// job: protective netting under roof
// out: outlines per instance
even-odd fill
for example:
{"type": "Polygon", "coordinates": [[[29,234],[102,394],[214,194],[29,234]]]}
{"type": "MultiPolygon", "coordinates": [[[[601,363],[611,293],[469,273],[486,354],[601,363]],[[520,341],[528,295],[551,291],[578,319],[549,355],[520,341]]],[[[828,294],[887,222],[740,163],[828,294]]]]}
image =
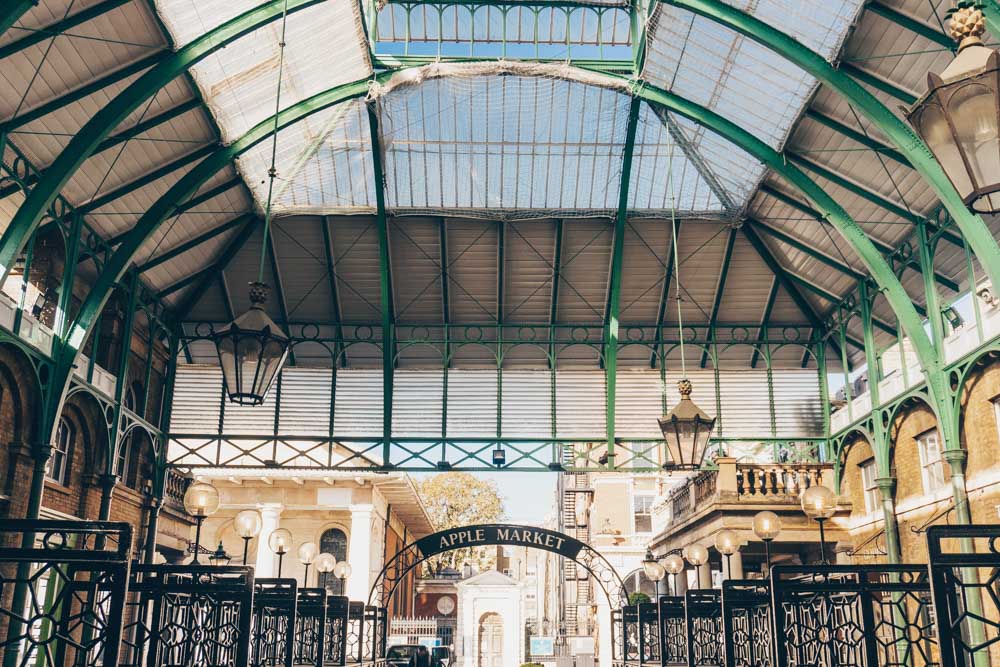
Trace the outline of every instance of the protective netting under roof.
{"type": "Polygon", "coordinates": [[[551,211],[610,210],[616,208],[630,98],[616,91],[555,78],[508,76],[463,77],[450,76],[396,89],[379,99],[381,139],[386,158],[387,207],[394,210],[429,209],[465,210],[469,215],[526,216],[544,215],[551,211]]]}
{"type": "MultiPolygon", "coordinates": [[[[648,26],[648,54],[643,73],[645,80],[677,93],[718,112],[776,148],[782,145],[791,126],[804,106],[816,83],[814,79],[772,51],[715,22],[675,7],[659,3],[648,26]]],[[[857,0],[835,2],[759,0],[728,3],[751,13],[764,21],[779,25],[803,43],[829,59],[834,57],[862,3],[857,0]]]]}
{"type": "MultiPolygon", "coordinates": [[[[276,164],[277,172],[272,200],[272,211],[277,214],[337,211],[370,211],[375,209],[375,189],[369,125],[365,103],[361,100],[353,100],[314,114],[279,132],[277,142],[276,164]]],[[[264,141],[245,153],[238,161],[239,169],[259,202],[266,201],[268,187],[267,178],[272,146],[271,141],[264,141]]]]}
{"type": "Polygon", "coordinates": [[[708,132],[684,118],[669,113],[663,108],[642,104],[637,128],[628,207],[634,211],[664,211],[672,209],[688,214],[734,211],[742,208],[764,171],[763,165],[751,156],[714,133],[708,132]]]}
{"type": "MultiPolygon", "coordinates": [[[[281,94],[283,108],[337,85],[364,78],[371,73],[366,41],[356,4],[350,0],[328,0],[287,15],[281,94]]],[[[273,114],[278,86],[278,69],[282,24],[280,18],[239,39],[194,65],[191,71],[227,142],[235,140],[252,127],[273,114]]],[[[190,0],[160,0],[156,5],[175,40],[182,43],[208,31],[229,18],[253,7],[255,3],[231,2],[227,8],[221,3],[190,0]],[[240,11],[233,12],[231,5],[237,5],[240,11]]]]}

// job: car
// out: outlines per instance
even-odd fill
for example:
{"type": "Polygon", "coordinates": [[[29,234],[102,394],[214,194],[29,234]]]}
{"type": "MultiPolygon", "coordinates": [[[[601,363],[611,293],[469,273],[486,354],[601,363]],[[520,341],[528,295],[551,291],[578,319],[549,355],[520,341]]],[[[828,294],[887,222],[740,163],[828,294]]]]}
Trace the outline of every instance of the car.
{"type": "Polygon", "coordinates": [[[431,649],[431,663],[432,667],[450,667],[452,660],[451,650],[450,647],[444,646],[436,646],[431,649]]]}
{"type": "Polygon", "coordinates": [[[420,645],[416,644],[403,644],[389,647],[386,654],[386,660],[389,665],[395,667],[408,667],[411,659],[417,651],[420,645]]]}

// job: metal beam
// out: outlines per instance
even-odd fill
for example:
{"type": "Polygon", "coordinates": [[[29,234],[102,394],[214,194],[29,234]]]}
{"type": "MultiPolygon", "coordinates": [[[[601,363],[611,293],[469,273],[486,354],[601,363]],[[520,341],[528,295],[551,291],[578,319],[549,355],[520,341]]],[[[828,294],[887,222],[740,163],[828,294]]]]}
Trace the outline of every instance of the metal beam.
{"type": "Polygon", "coordinates": [[[205,289],[212,279],[223,275],[226,268],[235,256],[245,245],[259,224],[259,220],[255,218],[246,222],[238,234],[233,237],[210,266],[198,274],[201,278],[201,282],[186,295],[180,304],[175,308],[174,319],[178,322],[183,322],[188,316],[191,310],[204,293],[205,289]]]}
{"type": "MultiPolygon", "coordinates": [[[[282,328],[287,332],[289,331],[288,323],[289,319],[286,296],[284,291],[282,278],[274,240],[274,235],[273,226],[265,225],[268,230],[268,237],[266,241],[268,253],[268,257],[273,279],[282,328]]],[[[295,365],[295,359],[294,348],[290,346],[289,353],[289,358],[292,364],[295,365]]]]}
{"type": "Polygon", "coordinates": [[[860,82],[865,84],[905,105],[910,106],[916,102],[918,97],[914,94],[895,85],[889,81],[856,65],[845,62],[840,64],[840,70],[860,82]]]}
{"type": "MultiPolygon", "coordinates": [[[[320,221],[323,239],[325,260],[328,280],[328,286],[331,296],[331,311],[336,320],[336,330],[338,338],[343,339],[343,330],[342,326],[343,316],[339,298],[339,290],[334,259],[334,251],[329,226],[329,219],[325,216],[321,216],[320,221]]],[[[341,364],[347,366],[347,356],[346,351],[341,351],[341,364]]],[[[333,363],[335,368],[338,361],[336,358],[333,363]]]]}
{"type": "MultiPolygon", "coordinates": [[[[940,364],[912,302],[886,261],[864,232],[834,200],[803,172],[764,142],[715,112],[672,93],[641,82],[632,82],[625,78],[574,72],[573,68],[561,68],[566,78],[585,77],[591,82],[607,80],[607,86],[619,89],[624,86],[636,97],[664,106],[720,135],[757,159],[801,192],[850,243],[896,314],[928,377],[928,386],[937,393],[944,380],[940,364]]],[[[292,105],[279,113],[277,118],[266,119],[230,145],[222,147],[187,173],[154,203],[135,225],[94,283],[71,326],[67,344],[59,346],[53,382],[64,389],[71,375],[76,353],[87,337],[108,296],[140,247],[180,205],[234,158],[271,135],[320,110],[366,94],[372,81],[370,77],[334,88],[292,105]]],[[[380,257],[386,306],[390,298],[387,236],[384,224],[381,229],[380,257]]],[[[615,252],[619,270],[612,272],[612,291],[620,291],[621,254],[615,252]]],[[[617,316],[609,318],[609,333],[617,338],[617,316]]],[[[369,108],[370,128],[377,139],[377,119],[369,108]]],[[[373,78],[383,84],[397,73],[382,73],[373,78]]],[[[376,150],[377,171],[381,177],[381,145],[376,150]]],[[[377,192],[377,202],[384,220],[384,198],[377,192]]],[[[618,227],[624,228],[624,206],[620,206],[618,227]]],[[[613,446],[614,420],[609,423],[609,435],[613,446]]],[[[386,387],[385,399],[391,403],[391,387],[386,387]]],[[[606,372],[614,378],[614,365],[607,365],[606,372]]],[[[743,231],[759,241],[748,225],[743,231]]],[[[627,192],[622,192],[618,203],[627,202],[627,192]]],[[[391,317],[389,309],[383,308],[384,314],[391,317]]],[[[385,442],[386,454],[390,443],[385,442]]]]}
{"type": "MultiPolygon", "coordinates": [[[[164,50],[149,55],[66,93],[3,122],[1,127],[9,132],[41,118],[57,110],[61,109],[105,88],[165,61],[169,58],[171,52],[164,50]]],[[[109,132],[115,128],[111,127],[109,132]]]]}
{"type": "MultiPolygon", "coordinates": [[[[677,238],[671,238],[671,245],[668,251],[667,261],[664,270],[664,274],[657,314],[657,339],[662,340],[663,323],[666,313],[669,297],[669,288],[672,278],[674,270],[674,261],[675,253],[674,246],[678,241],[680,234],[681,224],[681,220],[674,220],[673,230],[676,232],[677,238]]],[[[657,360],[657,355],[655,350],[651,353],[650,364],[650,368],[655,368],[657,360]]]]}
{"type": "Polygon", "coordinates": [[[35,29],[20,29],[29,31],[28,35],[0,47],[0,59],[6,58],[43,41],[51,37],[57,36],[79,25],[130,2],[132,0],[105,0],[44,27],[35,29]]]}
{"type": "Polygon", "coordinates": [[[555,370],[555,360],[554,327],[557,320],[560,276],[562,257],[563,231],[563,218],[556,218],[554,225],[554,246],[551,278],[549,321],[550,330],[549,355],[549,370],[555,370]]]}
{"type": "MultiPolygon", "coordinates": [[[[766,183],[762,183],[758,192],[770,196],[804,214],[814,218],[822,224],[828,223],[821,214],[809,205],[803,203],[766,183]]],[[[956,292],[960,291],[957,283],[946,276],[935,271],[935,281],[956,292]]],[[[893,247],[877,239],[869,239],[883,254],[890,256],[894,255],[896,251],[893,247]]],[[[912,258],[905,261],[905,266],[917,272],[922,271],[919,262],[912,258]]]]}
{"type": "MultiPolygon", "coordinates": [[[[689,10],[736,31],[766,47],[793,63],[838,93],[864,115],[904,154],[938,196],[974,252],[993,284],[1000,284],[1000,246],[981,218],[969,210],[931,151],[913,130],[873,95],[850,77],[852,66],[842,64],[838,70],[822,56],[806,47],[789,35],[738,9],[717,0],[658,0],[689,10]]],[[[1000,8],[995,1],[986,3],[988,25],[1000,18],[1000,8]]],[[[938,392],[947,395],[943,378],[934,379],[938,392]]],[[[941,359],[934,358],[935,368],[941,365],[941,359]]],[[[907,100],[914,97],[907,92],[907,100]]]]}
{"type": "Polygon", "coordinates": [[[830,116],[810,107],[805,112],[805,117],[818,123],[874,151],[908,167],[913,168],[910,162],[902,153],[874,138],[830,116]]]}
{"type": "MultiPolygon", "coordinates": [[[[887,198],[863,186],[848,179],[832,169],[821,164],[815,160],[799,154],[790,153],[790,157],[802,166],[839,186],[893,214],[915,224],[923,223],[926,218],[887,198]]],[[[951,232],[943,231],[940,237],[957,246],[964,247],[961,237],[951,232]]],[[[934,231],[939,230],[936,225],[930,224],[930,228],[934,231]]]]}
{"type": "Polygon", "coordinates": [[[608,467],[614,469],[615,463],[616,396],[617,361],[624,239],[626,225],[629,189],[640,106],[643,100],[635,96],[630,103],[623,154],[617,212],[614,231],[607,305],[605,313],[605,334],[604,357],[606,396],[606,426],[608,467]]]}
{"type": "MultiPolygon", "coordinates": [[[[776,274],[773,279],[761,318],[757,339],[758,345],[764,342],[767,336],[767,330],[780,285],[780,282],[776,274]]],[[[757,362],[759,358],[759,348],[755,347],[751,357],[751,368],[756,368],[757,362]]]]}
{"type": "MultiPolygon", "coordinates": [[[[801,294],[795,284],[789,279],[789,275],[776,259],[756,232],[750,225],[743,225],[742,231],[759,256],[773,273],[776,279],[790,296],[792,300],[809,322],[814,330],[823,331],[822,321],[807,299],[801,294]]],[[[841,353],[840,346],[830,340],[830,345],[840,359],[841,353]]]]}
{"type": "Polygon", "coordinates": [[[956,50],[956,42],[936,28],[914,17],[903,13],[879,0],[872,0],[867,4],[866,9],[885,18],[911,32],[952,51],[956,50]]]}
{"type": "MultiPolygon", "coordinates": [[[[725,288],[736,237],[737,228],[732,226],[729,233],[721,267],[719,272],[718,279],[709,320],[709,331],[710,343],[714,343],[715,336],[714,332],[725,288]]],[[[707,364],[709,354],[707,349],[703,351],[700,363],[700,368],[705,368],[707,364]]]]}
{"type": "Polygon", "coordinates": [[[39,0],[12,0],[5,6],[0,7],[0,36],[15,24],[23,14],[38,4],[39,0]]]}
{"type": "Polygon", "coordinates": [[[383,397],[383,448],[382,457],[384,466],[389,466],[391,460],[392,408],[396,354],[395,331],[395,309],[394,305],[388,223],[385,204],[385,179],[382,161],[382,145],[377,110],[369,105],[367,110],[372,151],[372,158],[376,199],[376,224],[379,246],[380,290],[380,301],[382,325],[383,397]]]}
{"type": "Polygon", "coordinates": [[[232,219],[161,254],[148,260],[137,267],[139,274],[161,265],[218,236],[230,230],[243,224],[255,216],[251,213],[244,213],[232,219]]]}
{"type": "Polygon", "coordinates": [[[191,98],[152,117],[138,122],[131,127],[107,138],[93,152],[97,154],[134,138],[162,124],[170,121],[192,110],[201,106],[201,101],[196,98],[191,98]]]}
{"type": "Polygon", "coordinates": [[[838,260],[818,251],[813,247],[783,232],[755,219],[748,219],[744,224],[750,224],[759,230],[788,245],[835,270],[856,280],[862,279],[864,275],[838,260]]]}
{"type": "Polygon", "coordinates": [[[141,176],[136,179],[105,194],[94,198],[85,204],[78,206],[77,210],[84,215],[89,214],[116,200],[148,185],[211,154],[218,146],[210,144],[201,147],[167,164],[157,168],[141,176]]]}
{"type": "MultiPolygon", "coordinates": [[[[5,279],[15,261],[60,191],[79,168],[112,132],[134,112],[167,84],[196,63],[241,37],[290,13],[318,4],[321,0],[271,0],[222,24],[174,52],[164,52],[153,56],[156,64],[133,82],[85,123],[49,167],[15,214],[0,239],[0,284],[5,279]]],[[[4,26],[4,19],[0,19],[0,26],[4,26]]]]}
{"type": "Polygon", "coordinates": [[[449,261],[447,233],[447,218],[442,216],[439,220],[439,253],[441,258],[439,279],[441,284],[441,303],[443,322],[446,329],[450,323],[450,307],[449,276],[448,271],[449,265],[449,261]]]}

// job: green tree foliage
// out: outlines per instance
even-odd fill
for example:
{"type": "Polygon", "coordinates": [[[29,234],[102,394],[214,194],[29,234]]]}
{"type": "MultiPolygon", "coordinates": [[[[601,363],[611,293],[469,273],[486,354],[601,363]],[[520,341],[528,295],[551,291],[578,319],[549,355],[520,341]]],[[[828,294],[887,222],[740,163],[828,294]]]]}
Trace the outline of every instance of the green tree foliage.
{"type": "MultiPolygon", "coordinates": [[[[459,472],[437,473],[417,483],[417,490],[436,531],[469,525],[500,522],[506,517],[502,499],[494,482],[478,478],[468,473],[459,472]]],[[[496,547],[465,548],[440,554],[427,560],[427,570],[436,573],[447,566],[460,571],[466,562],[470,563],[480,571],[491,569],[496,561],[496,547]]]]}

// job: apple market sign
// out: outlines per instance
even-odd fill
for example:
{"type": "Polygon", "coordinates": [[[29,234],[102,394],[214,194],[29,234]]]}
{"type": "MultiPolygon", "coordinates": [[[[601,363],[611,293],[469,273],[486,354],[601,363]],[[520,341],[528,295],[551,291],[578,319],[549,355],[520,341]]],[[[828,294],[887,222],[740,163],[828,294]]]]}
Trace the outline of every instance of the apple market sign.
{"type": "Polygon", "coordinates": [[[541,528],[516,525],[486,524],[459,527],[438,532],[427,536],[417,541],[416,545],[425,558],[448,551],[472,547],[503,545],[508,546],[529,547],[549,551],[570,559],[576,559],[585,544],[565,534],[541,528]]]}

